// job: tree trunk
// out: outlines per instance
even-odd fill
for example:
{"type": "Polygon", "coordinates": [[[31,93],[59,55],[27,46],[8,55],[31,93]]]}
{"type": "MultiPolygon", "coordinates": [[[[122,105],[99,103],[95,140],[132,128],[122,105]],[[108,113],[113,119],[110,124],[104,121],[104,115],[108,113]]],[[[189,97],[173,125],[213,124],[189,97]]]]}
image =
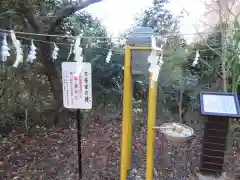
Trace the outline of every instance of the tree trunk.
{"type": "Polygon", "coordinates": [[[183,88],[182,85],[179,93],[180,93],[179,103],[178,107],[179,111],[179,119],[180,123],[183,123],[183,88]]]}
{"type": "MultiPolygon", "coordinates": [[[[65,124],[67,119],[66,114],[67,114],[66,111],[63,111],[63,105],[62,88],[61,79],[57,70],[55,66],[50,57],[51,57],[51,49],[50,44],[42,44],[41,49],[42,50],[41,55],[41,62],[43,70],[43,72],[47,75],[51,90],[53,94],[55,102],[54,105],[54,109],[56,113],[54,116],[53,123],[55,125],[59,123],[61,123],[65,124]]],[[[48,40],[48,38],[45,39],[48,40]]]]}

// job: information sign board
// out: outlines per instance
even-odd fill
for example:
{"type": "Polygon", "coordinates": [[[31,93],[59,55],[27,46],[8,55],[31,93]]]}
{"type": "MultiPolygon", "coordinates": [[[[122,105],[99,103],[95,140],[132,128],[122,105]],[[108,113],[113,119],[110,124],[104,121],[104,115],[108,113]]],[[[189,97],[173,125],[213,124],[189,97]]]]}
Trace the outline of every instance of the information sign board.
{"type": "Polygon", "coordinates": [[[201,114],[206,115],[224,116],[233,117],[240,117],[240,113],[239,102],[237,94],[231,93],[210,92],[209,92],[204,92],[200,94],[201,114]]]}
{"type": "Polygon", "coordinates": [[[62,78],[63,98],[63,104],[65,108],[72,109],[91,109],[92,107],[92,75],[91,64],[89,63],[82,63],[83,67],[83,69],[79,76],[77,77],[74,76],[76,68],[76,63],[78,62],[63,62],[62,65],[62,78]]]}

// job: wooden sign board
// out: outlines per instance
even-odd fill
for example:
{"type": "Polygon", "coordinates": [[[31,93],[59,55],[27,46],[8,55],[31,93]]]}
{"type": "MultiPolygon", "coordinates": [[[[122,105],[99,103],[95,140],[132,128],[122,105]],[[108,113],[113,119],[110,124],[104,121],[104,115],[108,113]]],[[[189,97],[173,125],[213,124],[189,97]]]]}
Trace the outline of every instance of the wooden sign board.
{"type": "Polygon", "coordinates": [[[213,92],[202,92],[200,95],[200,99],[201,113],[202,115],[215,116],[235,117],[240,117],[240,109],[239,102],[237,94],[233,93],[213,92]]]}

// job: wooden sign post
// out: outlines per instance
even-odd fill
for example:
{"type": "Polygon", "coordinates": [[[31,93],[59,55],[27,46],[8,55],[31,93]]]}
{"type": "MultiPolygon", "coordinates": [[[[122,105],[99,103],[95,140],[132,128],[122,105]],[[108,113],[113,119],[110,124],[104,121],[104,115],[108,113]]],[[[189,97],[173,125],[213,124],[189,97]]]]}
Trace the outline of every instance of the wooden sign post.
{"type": "Polygon", "coordinates": [[[205,124],[204,134],[203,141],[203,146],[201,158],[201,164],[200,171],[203,173],[218,175],[222,173],[223,169],[224,160],[224,156],[226,149],[227,138],[229,125],[229,118],[233,117],[234,118],[240,117],[240,111],[239,102],[237,94],[232,93],[210,92],[201,92],[200,97],[201,115],[206,116],[208,121],[205,124]]]}

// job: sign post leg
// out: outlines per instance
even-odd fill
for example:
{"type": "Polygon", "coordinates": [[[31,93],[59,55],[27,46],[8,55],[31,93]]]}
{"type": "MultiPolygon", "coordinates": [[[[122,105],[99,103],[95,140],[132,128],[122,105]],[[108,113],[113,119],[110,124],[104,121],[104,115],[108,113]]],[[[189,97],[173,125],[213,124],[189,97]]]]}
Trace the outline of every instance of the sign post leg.
{"type": "Polygon", "coordinates": [[[154,129],[156,118],[156,111],[157,87],[157,82],[153,81],[152,80],[152,73],[150,73],[149,80],[149,89],[148,108],[148,126],[147,145],[147,156],[146,175],[146,180],[152,180],[153,178],[154,161],[155,147],[155,129],[154,129]]]}
{"type": "Polygon", "coordinates": [[[81,167],[82,163],[81,165],[82,159],[81,143],[81,123],[83,119],[83,115],[80,109],[78,109],[77,112],[77,118],[76,116],[77,124],[77,135],[78,151],[78,161],[79,175],[79,179],[82,179],[82,165],[81,167]]]}
{"type": "Polygon", "coordinates": [[[124,75],[124,85],[123,104],[122,125],[122,132],[121,153],[121,165],[120,180],[126,180],[127,178],[128,170],[130,169],[131,165],[131,157],[132,137],[132,85],[131,64],[131,49],[127,45],[125,53],[124,75]]]}

